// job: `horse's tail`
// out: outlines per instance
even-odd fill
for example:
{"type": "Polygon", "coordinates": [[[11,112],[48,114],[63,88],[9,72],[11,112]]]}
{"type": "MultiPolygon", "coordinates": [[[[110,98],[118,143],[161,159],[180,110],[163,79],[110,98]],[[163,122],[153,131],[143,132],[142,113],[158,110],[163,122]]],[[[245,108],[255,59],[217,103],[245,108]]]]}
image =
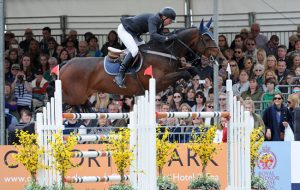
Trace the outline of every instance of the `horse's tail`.
{"type": "MultiPolygon", "coordinates": [[[[49,101],[51,97],[54,97],[55,87],[55,83],[56,77],[51,77],[53,78],[49,81],[48,86],[46,89],[46,90],[48,96],[49,101]]],[[[69,62],[66,61],[64,62],[62,62],[59,66],[59,70],[69,62]]]]}
{"type": "Polygon", "coordinates": [[[48,96],[48,100],[50,100],[51,97],[54,97],[55,87],[55,80],[51,80],[51,82],[50,80],[46,89],[46,91],[48,96]]]}

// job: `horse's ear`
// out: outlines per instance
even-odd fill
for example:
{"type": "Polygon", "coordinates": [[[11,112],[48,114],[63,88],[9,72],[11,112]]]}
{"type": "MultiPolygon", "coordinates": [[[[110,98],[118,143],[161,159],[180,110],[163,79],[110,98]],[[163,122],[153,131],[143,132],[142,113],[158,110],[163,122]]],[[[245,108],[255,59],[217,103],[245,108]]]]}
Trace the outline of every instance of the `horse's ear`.
{"type": "Polygon", "coordinates": [[[200,24],[199,29],[200,33],[203,33],[204,31],[204,23],[203,18],[200,24]]]}
{"type": "Polygon", "coordinates": [[[212,22],[212,18],[210,18],[209,22],[205,25],[207,26],[205,27],[210,28],[210,26],[212,22]]]}

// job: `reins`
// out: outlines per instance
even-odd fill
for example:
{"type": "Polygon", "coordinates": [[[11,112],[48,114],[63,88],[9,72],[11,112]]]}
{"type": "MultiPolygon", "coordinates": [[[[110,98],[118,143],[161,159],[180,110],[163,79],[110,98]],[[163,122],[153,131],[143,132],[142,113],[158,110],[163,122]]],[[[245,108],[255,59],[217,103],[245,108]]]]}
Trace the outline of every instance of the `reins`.
{"type": "Polygon", "coordinates": [[[179,43],[180,41],[180,44],[184,46],[191,54],[192,52],[192,55],[196,58],[192,60],[189,62],[194,63],[196,61],[201,59],[199,55],[192,50],[189,46],[185,44],[182,40],[178,39],[177,40],[179,43]]]}

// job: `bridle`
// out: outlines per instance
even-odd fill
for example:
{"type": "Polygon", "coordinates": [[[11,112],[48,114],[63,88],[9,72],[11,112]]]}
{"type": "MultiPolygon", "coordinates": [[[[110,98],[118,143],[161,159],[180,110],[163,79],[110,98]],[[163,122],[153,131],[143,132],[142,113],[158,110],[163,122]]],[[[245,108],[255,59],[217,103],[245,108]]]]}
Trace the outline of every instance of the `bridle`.
{"type": "Polygon", "coordinates": [[[190,53],[194,56],[192,57],[196,57],[194,59],[190,61],[192,64],[198,60],[200,60],[201,59],[199,55],[193,51],[190,47],[181,40],[179,39],[177,39],[178,42],[186,48],[189,52],[190,53]]]}
{"type": "MultiPolygon", "coordinates": [[[[198,54],[191,49],[188,45],[181,40],[179,39],[176,40],[190,52],[188,53],[190,53],[196,58],[190,61],[192,64],[198,60],[202,59],[201,58],[198,54]]],[[[201,42],[204,46],[206,48],[219,48],[219,47],[215,45],[216,46],[208,46],[206,42],[204,41],[203,37],[204,35],[208,35],[212,40],[214,40],[209,34],[205,33],[204,33],[200,35],[196,43],[197,45],[201,39],[201,42]]],[[[210,56],[210,61],[214,61],[216,59],[212,56],[210,56]]]]}

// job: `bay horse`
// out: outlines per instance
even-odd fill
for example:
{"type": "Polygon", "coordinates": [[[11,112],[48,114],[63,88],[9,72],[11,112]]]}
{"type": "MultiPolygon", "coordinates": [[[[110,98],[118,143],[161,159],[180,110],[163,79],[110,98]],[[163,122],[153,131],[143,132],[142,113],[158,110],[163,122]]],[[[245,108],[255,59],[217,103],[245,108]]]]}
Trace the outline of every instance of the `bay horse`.
{"type": "MultiPolygon", "coordinates": [[[[153,54],[141,51],[143,59],[143,64],[140,70],[134,75],[126,75],[125,80],[126,88],[121,88],[113,82],[114,76],[107,74],[104,68],[104,58],[75,58],[71,60],[62,67],[60,71],[60,77],[62,84],[63,102],[72,106],[85,105],[90,95],[99,91],[113,94],[132,95],[143,95],[148,86],[150,76],[144,76],[145,69],[152,65],[153,71],[153,76],[156,80],[156,84],[157,92],[165,90],[169,85],[173,85],[178,80],[182,78],[187,80],[191,78],[191,70],[196,68],[182,68],[180,60],[180,57],[185,57],[188,52],[193,52],[198,59],[200,55],[218,57],[224,58],[213,38],[209,29],[212,19],[205,26],[203,20],[202,21],[199,28],[195,27],[174,31],[177,35],[177,40],[168,43],[164,54],[168,54],[170,56],[163,56],[159,54],[153,54]]],[[[148,43],[139,47],[140,49],[147,48],[156,51],[161,51],[160,45],[148,43]]]]}

